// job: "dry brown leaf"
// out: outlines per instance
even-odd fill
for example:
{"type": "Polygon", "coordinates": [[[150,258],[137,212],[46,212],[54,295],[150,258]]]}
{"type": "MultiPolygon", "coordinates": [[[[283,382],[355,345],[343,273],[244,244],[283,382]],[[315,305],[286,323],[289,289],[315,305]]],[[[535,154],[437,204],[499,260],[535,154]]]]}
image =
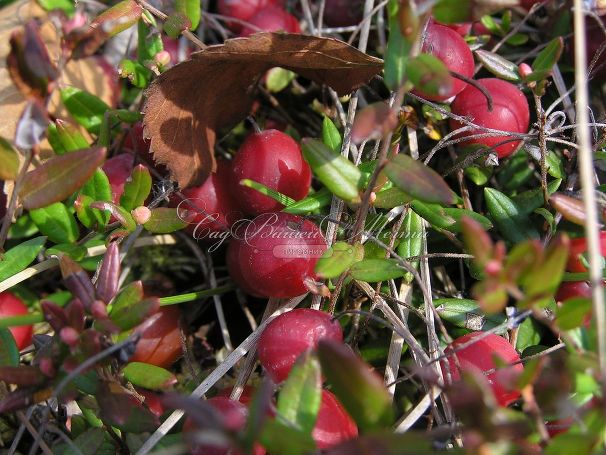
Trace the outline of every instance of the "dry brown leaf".
{"type": "Polygon", "coordinates": [[[148,89],[144,121],[147,136],[151,138],[151,146],[155,160],[169,168],[172,178],[176,180],[182,188],[202,183],[215,168],[214,147],[217,129],[233,126],[248,115],[252,102],[253,92],[259,78],[270,68],[278,66],[291,70],[318,83],[330,86],[341,95],[347,94],[364,84],[381,71],[383,64],[382,60],[369,56],[339,40],[294,34],[272,33],[259,33],[247,38],[236,38],[193,54],[191,60],[181,63],[161,75],[148,89]]]}

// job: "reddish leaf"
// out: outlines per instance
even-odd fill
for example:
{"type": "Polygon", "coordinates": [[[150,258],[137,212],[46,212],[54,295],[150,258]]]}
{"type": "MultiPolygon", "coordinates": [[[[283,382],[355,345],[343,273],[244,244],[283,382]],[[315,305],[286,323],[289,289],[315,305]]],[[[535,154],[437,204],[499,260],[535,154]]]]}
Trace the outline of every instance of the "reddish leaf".
{"type": "Polygon", "coordinates": [[[110,37],[115,35],[129,28],[139,20],[143,11],[142,7],[135,0],[125,0],[108,9],[95,18],[89,25],[72,30],[66,37],[66,41],[73,51],[73,56],[79,58],[91,55],[110,37]]]}
{"type": "Polygon", "coordinates": [[[329,85],[342,95],[350,92],[368,81],[382,70],[382,60],[367,55],[338,40],[293,34],[275,33],[259,33],[247,38],[234,39],[192,54],[192,60],[180,64],[165,72],[155,81],[147,92],[144,121],[147,135],[151,138],[155,161],[167,166],[182,188],[202,183],[215,168],[215,161],[213,153],[217,129],[233,126],[247,115],[252,104],[253,96],[251,89],[265,72],[272,67],[280,66],[293,71],[320,84],[329,85]]]}
{"type": "Polygon", "coordinates": [[[70,302],[66,308],[65,312],[67,316],[70,326],[78,331],[82,331],[84,329],[85,323],[84,305],[82,303],[79,299],[75,299],[70,302]]]}
{"type": "Polygon", "coordinates": [[[140,403],[137,399],[118,384],[114,383],[103,382],[100,386],[98,403],[100,408],[100,418],[106,423],[127,432],[138,433],[155,430],[159,423],[158,418],[140,403]]]}
{"type": "Polygon", "coordinates": [[[119,252],[117,244],[113,242],[109,244],[100,268],[97,281],[95,285],[98,297],[106,303],[110,302],[116,294],[119,286],[119,279],[121,270],[119,252]]]}
{"type": "Polygon", "coordinates": [[[35,97],[41,100],[45,98],[49,92],[49,86],[59,75],[57,68],[50,60],[47,49],[40,36],[38,24],[33,18],[25,24],[24,28],[14,31],[10,38],[11,50],[6,59],[8,71],[16,87],[27,97],[35,97]]]}
{"type": "Polygon", "coordinates": [[[26,388],[24,389],[20,388],[5,395],[0,402],[0,414],[11,412],[28,407],[32,404],[43,401],[51,396],[53,390],[47,389],[40,391],[33,388],[26,388]]]}
{"type": "Polygon", "coordinates": [[[584,225],[586,219],[586,215],[583,201],[560,193],[554,193],[549,199],[550,204],[567,220],[578,225],[584,225]]]}
{"type": "Polygon", "coordinates": [[[59,306],[53,302],[45,300],[43,300],[40,305],[45,319],[53,329],[55,332],[59,332],[65,326],[69,325],[69,321],[64,309],[59,306]]]}
{"type": "Polygon", "coordinates": [[[19,196],[25,209],[29,210],[44,207],[53,203],[61,201],[81,187],[92,175],[98,166],[102,164],[105,158],[106,152],[105,148],[96,147],[52,158],[34,170],[27,173],[19,192],[19,196]]]}
{"type": "Polygon", "coordinates": [[[67,256],[62,256],[59,263],[64,283],[70,292],[84,304],[88,309],[95,299],[95,291],[91,281],[87,273],[75,262],[67,256]]]}
{"type": "Polygon", "coordinates": [[[463,217],[461,221],[463,238],[465,243],[466,250],[473,255],[479,266],[484,267],[489,260],[492,259],[493,254],[493,244],[489,236],[479,222],[469,217],[463,217]]]}
{"type": "Polygon", "coordinates": [[[24,365],[16,367],[10,366],[0,366],[0,380],[9,384],[14,384],[26,387],[37,386],[43,383],[46,379],[46,378],[37,367],[24,365]]]}
{"type": "Polygon", "coordinates": [[[360,143],[365,140],[370,139],[378,139],[398,125],[398,114],[384,102],[376,102],[364,108],[356,115],[352,129],[351,138],[354,143],[360,143]]]}

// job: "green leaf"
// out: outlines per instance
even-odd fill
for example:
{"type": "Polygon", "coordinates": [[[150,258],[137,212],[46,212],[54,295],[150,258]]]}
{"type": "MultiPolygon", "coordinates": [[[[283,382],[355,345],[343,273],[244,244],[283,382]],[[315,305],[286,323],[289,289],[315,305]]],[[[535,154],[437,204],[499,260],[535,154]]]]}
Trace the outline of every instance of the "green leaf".
{"type": "Polygon", "coordinates": [[[314,193],[299,201],[295,202],[282,210],[283,212],[298,215],[305,215],[311,212],[317,211],[324,207],[328,206],[331,202],[332,198],[332,193],[326,188],[321,188],[318,192],[314,193]]]}
{"type": "Polygon", "coordinates": [[[78,218],[83,225],[90,229],[97,225],[97,229],[101,229],[109,222],[110,214],[104,211],[98,209],[90,208],[90,203],[97,201],[101,201],[112,202],[112,193],[109,179],[103,170],[99,168],[95,172],[91,178],[86,182],[80,191],[79,195],[87,197],[80,197],[76,206],[76,210],[78,218]]]}
{"type": "Polygon", "coordinates": [[[399,24],[399,16],[398,12],[399,6],[397,0],[389,0],[387,9],[388,13],[388,22],[390,31],[385,55],[384,72],[385,83],[389,89],[393,91],[397,90],[404,81],[406,76],[408,59],[412,47],[410,42],[402,35],[399,24]]]}
{"type": "Polygon", "coordinates": [[[488,210],[491,218],[502,235],[508,240],[513,243],[517,243],[530,238],[538,238],[539,234],[529,223],[525,215],[521,214],[519,209],[515,203],[508,197],[504,194],[493,188],[485,188],[484,193],[488,210]]]}
{"type": "Polygon", "coordinates": [[[35,209],[30,211],[30,216],[42,234],[47,236],[49,240],[55,243],[73,243],[79,238],[79,228],[73,215],[62,202],[57,202],[46,207],[35,209]]]}
{"type": "Polygon", "coordinates": [[[111,202],[99,201],[91,201],[89,197],[82,195],[83,200],[83,204],[87,204],[90,208],[105,211],[107,211],[112,214],[129,233],[136,229],[136,224],[131,213],[127,211],[122,207],[111,202]]]}
{"type": "MultiPolygon", "coordinates": [[[[137,60],[144,65],[146,62],[153,61],[155,56],[161,51],[164,50],[163,44],[160,33],[152,27],[148,25],[145,20],[139,20],[138,25],[138,35],[137,60]]],[[[152,15],[152,21],[155,22],[152,15]]]]}
{"type": "Polygon", "coordinates": [[[432,11],[432,16],[439,22],[448,24],[468,22],[472,20],[471,7],[471,0],[438,0],[435,4],[432,11]]]}
{"type": "Polygon", "coordinates": [[[519,326],[516,344],[516,349],[519,351],[524,351],[527,347],[537,345],[541,340],[541,329],[539,325],[533,318],[529,317],[522,322],[519,326]]]}
{"type": "Polygon", "coordinates": [[[114,306],[119,308],[124,307],[128,307],[135,304],[143,299],[144,295],[143,286],[141,281],[134,281],[122,289],[117,295],[114,299],[112,303],[108,306],[108,313],[111,314],[114,306]]]}
{"type": "Polygon", "coordinates": [[[552,241],[541,259],[534,262],[533,267],[522,276],[523,283],[526,293],[530,297],[539,296],[546,293],[553,296],[562,280],[568,258],[569,244],[569,239],[559,236],[552,241]]]}
{"type": "MultiPolygon", "coordinates": [[[[526,216],[544,204],[544,198],[542,188],[535,188],[537,189],[530,190],[520,193],[512,198],[512,200],[518,209],[520,216],[526,216]]],[[[562,182],[561,178],[548,183],[548,194],[552,194],[557,191],[562,182]]]]}
{"type": "Polygon", "coordinates": [[[328,147],[336,153],[340,152],[342,144],[342,137],[338,129],[332,120],[328,117],[324,115],[322,126],[322,142],[328,147]]]}
{"type": "Polygon", "coordinates": [[[414,198],[424,202],[444,204],[445,205],[456,203],[456,195],[440,175],[432,169],[421,162],[410,157],[404,154],[397,154],[391,158],[385,168],[385,173],[392,182],[399,188],[414,198]]]}
{"type": "Polygon", "coordinates": [[[129,59],[125,59],[120,62],[118,69],[120,77],[127,79],[134,87],[141,88],[146,88],[154,74],[151,70],[139,62],[129,59]]]}
{"type": "Polygon", "coordinates": [[[591,313],[592,307],[592,303],[590,299],[577,297],[569,299],[562,305],[556,309],[556,318],[555,323],[560,329],[565,331],[580,327],[591,313]]]}
{"type": "Polygon", "coordinates": [[[262,194],[271,198],[283,205],[287,207],[295,203],[296,201],[288,196],[281,193],[262,184],[250,179],[242,179],[239,184],[246,187],[254,189],[262,194]]]}
{"type": "Polygon", "coordinates": [[[121,195],[120,203],[123,208],[130,211],[140,206],[143,206],[151,191],[152,183],[152,179],[149,170],[144,165],[137,165],[133,170],[131,177],[127,181],[124,186],[124,191],[122,197],[121,195]]]}
{"type": "Polygon", "coordinates": [[[151,297],[145,299],[136,301],[124,299],[116,300],[112,305],[109,314],[110,320],[117,326],[124,331],[132,328],[140,324],[157,311],[160,305],[158,297],[151,297]]]}
{"type": "MultiPolygon", "coordinates": [[[[112,437],[102,428],[90,428],[73,440],[73,444],[79,449],[81,454],[85,453],[88,455],[115,455],[118,449],[115,445],[112,437]]],[[[78,455],[78,452],[66,444],[62,451],[54,451],[58,455],[78,455]]]]}
{"type": "Polygon", "coordinates": [[[388,426],[392,423],[393,413],[391,405],[391,397],[384,385],[382,377],[379,376],[348,347],[343,344],[327,341],[320,341],[317,351],[323,373],[332,386],[332,390],[362,430],[370,430],[388,426]]]}
{"type": "Polygon", "coordinates": [[[140,433],[154,431],[159,424],[158,418],[154,415],[131,395],[124,390],[116,383],[100,382],[99,389],[97,396],[101,398],[98,400],[99,408],[99,416],[106,425],[110,425],[126,432],[140,433]]]}
{"type": "Polygon", "coordinates": [[[549,42],[549,43],[536,57],[531,66],[532,66],[533,72],[526,80],[530,81],[543,79],[551,73],[553,66],[557,63],[561,56],[564,46],[562,37],[558,37],[549,42]]]}
{"type": "Polygon", "coordinates": [[[409,60],[406,68],[408,77],[417,89],[423,93],[430,96],[448,96],[453,84],[453,78],[445,64],[438,58],[430,54],[421,54],[409,60]]]}
{"type": "Polygon", "coordinates": [[[84,91],[78,89],[74,87],[67,87],[60,90],[61,99],[68,111],[76,121],[90,132],[94,134],[99,134],[104,115],[110,108],[106,103],[96,96],[84,91]]]}
{"type": "MultiPolygon", "coordinates": [[[[397,251],[398,255],[404,259],[421,255],[423,250],[423,220],[418,214],[411,210],[409,210],[404,219],[401,230],[401,240],[398,246],[397,251]]],[[[413,276],[410,272],[406,271],[404,277],[405,281],[410,284],[413,280],[413,276]]],[[[419,260],[410,262],[412,266],[418,269],[419,260]]]]}
{"type": "Polygon", "coordinates": [[[360,202],[360,197],[359,192],[360,188],[361,172],[352,162],[339,154],[337,154],[321,142],[315,139],[305,138],[302,141],[302,147],[304,158],[309,164],[316,177],[336,196],[347,202],[360,202]]]}
{"type": "Polygon", "coordinates": [[[180,36],[183,31],[191,29],[191,22],[187,15],[179,11],[177,11],[167,17],[164,23],[163,28],[164,32],[171,38],[176,39],[180,36]]]}
{"type": "Polygon", "coordinates": [[[3,281],[12,276],[20,272],[30,265],[36,258],[46,241],[46,237],[42,236],[29,240],[25,241],[5,252],[0,261],[0,281],[3,281]]]}
{"type": "Polygon", "coordinates": [[[62,201],[81,187],[104,161],[106,153],[104,148],[95,147],[52,158],[48,160],[38,167],[25,175],[22,186],[19,190],[19,196],[25,209],[30,210],[47,206],[55,202],[62,201]]]}
{"type": "Polygon", "coordinates": [[[89,148],[90,146],[86,139],[75,126],[59,119],[54,122],[51,122],[48,127],[47,136],[49,142],[55,154],[60,155],[78,150],[89,148]]]}
{"type": "Polygon", "coordinates": [[[160,208],[151,209],[151,217],[144,225],[146,230],[152,233],[158,233],[162,234],[169,233],[185,228],[188,224],[187,222],[180,219],[178,215],[178,209],[162,207],[160,208]]]}
{"type": "Polygon", "coordinates": [[[0,138],[0,180],[15,180],[19,170],[19,159],[17,151],[14,148],[8,141],[1,137],[0,138]]]}
{"type": "Polygon", "coordinates": [[[122,372],[125,378],[135,386],[142,387],[149,390],[165,390],[170,388],[177,383],[177,379],[175,375],[169,371],[158,366],[140,362],[130,362],[123,368],[122,372]]]}
{"type": "Polygon", "coordinates": [[[405,274],[406,270],[394,259],[368,259],[355,263],[350,269],[350,274],[355,279],[368,282],[377,282],[400,278],[405,274]]]}
{"type": "Polygon", "coordinates": [[[266,80],[266,85],[269,92],[274,93],[279,92],[283,90],[295,79],[296,75],[295,73],[289,70],[279,67],[275,67],[270,69],[267,73],[266,80]]]}
{"type": "Polygon", "coordinates": [[[505,80],[516,82],[521,81],[517,65],[496,53],[490,52],[479,48],[475,53],[478,59],[487,70],[498,77],[505,80]]]}
{"type": "Polygon", "coordinates": [[[264,425],[260,436],[260,440],[263,446],[271,453],[286,455],[304,455],[312,453],[316,450],[316,446],[311,436],[300,430],[281,422],[276,419],[269,419],[264,425]]]}
{"type": "Polygon", "coordinates": [[[429,222],[433,227],[450,231],[456,233],[460,233],[462,229],[461,221],[463,217],[467,217],[476,221],[481,225],[483,229],[487,230],[492,228],[492,224],[489,219],[475,212],[469,210],[457,208],[445,208],[435,204],[425,204],[419,201],[413,201],[411,204],[412,209],[419,215],[429,222]]]}
{"type": "Polygon", "coordinates": [[[175,0],[175,10],[184,13],[189,19],[191,24],[189,29],[193,30],[197,29],[200,21],[201,15],[201,9],[200,0],[175,0]]]}
{"type": "Polygon", "coordinates": [[[403,205],[404,205],[412,201],[412,197],[398,188],[392,186],[393,187],[385,188],[380,191],[376,193],[376,197],[372,205],[377,208],[389,209],[403,205]]]}
{"type": "Polygon", "coordinates": [[[75,3],[71,0],[38,0],[39,5],[43,8],[48,11],[58,10],[62,10],[67,16],[72,16],[75,11],[75,3]]]}
{"type": "Polygon", "coordinates": [[[475,331],[489,330],[505,322],[506,318],[503,314],[496,314],[486,315],[475,300],[450,298],[434,299],[434,303],[437,312],[442,319],[457,327],[475,331]]]}
{"type": "Polygon", "coordinates": [[[83,260],[87,253],[87,249],[84,246],[71,243],[64,243],[55,245],[45,251],[45,256],[50,257],[55,255],[58,256],[65,254],[75,261],[83,260]]]}
{"type": "Polygon", "coordinates": [[[31,217],[26,213],[18,218],[11,226],[9,229],[9,239],[15,239],[28,238],[34,235],[40,231],[38,229],[35,225],[31,219],[31,217]]]}
{"type": "Polygon", "coordinates": [[[311,434],[316,422],[318,412],[320,408],[322,393],[322,382],[319,362],[315,356],[305,353],[295,364],[282,388],[278,397],[277,408],[279,415],[285,419],[297,428],[306,433],[311,434]]]}
{"type": "Polygon", "coordinates": [[[16,345],[15,339],[9,329],[5,328],[0,328],[0,366],[9,366],[16,367],[19,365],[20,361],[19,351],[16,345]]]}
{"type": "Polygon", "coordinates": [[[357,258],[363,255],[363,248],[361,244],[351,245],[345,242],[336,242],[333,246],[326,251],[318,261],[315,267],[315,271],[318,276],[322,278],[333,278],[338,276],[347,271],[357,258]]]}

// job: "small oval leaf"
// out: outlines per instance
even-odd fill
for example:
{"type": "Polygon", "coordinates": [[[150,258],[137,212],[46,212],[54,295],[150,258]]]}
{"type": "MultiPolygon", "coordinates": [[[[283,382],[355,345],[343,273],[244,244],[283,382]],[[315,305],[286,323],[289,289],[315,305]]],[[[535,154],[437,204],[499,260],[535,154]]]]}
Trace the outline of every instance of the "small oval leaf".
{"type": "Polygon", "coordinates": [[[170,388],[177,383],[177,379],[175,375],[166,369],[153,365],[141,362],[131,362],[125,366],[122,371],[126,379],[136,386],[151,390],[165,390],[170,388]]]}

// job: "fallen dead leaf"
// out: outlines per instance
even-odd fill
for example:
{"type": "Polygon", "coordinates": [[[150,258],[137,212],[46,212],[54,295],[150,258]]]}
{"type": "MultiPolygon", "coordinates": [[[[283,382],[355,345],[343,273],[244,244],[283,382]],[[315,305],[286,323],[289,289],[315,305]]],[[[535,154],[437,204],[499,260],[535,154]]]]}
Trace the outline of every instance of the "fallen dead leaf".
{"type": "Polygon", "coordinates": [[[383,68],[383,61],[363,53],[339,40],[295,34],[273,33],[259,33],[247,38],[236,38],[192,54],[191,60],[181,63],[162,74],[148,89],[144,121],[146,136],[151,138],[151,147],[156,161],[167,166],[172,176],[182,188],[202,183],[215,169],[214,147],[217,129],[233,126],[249,113],[257,81],[268,69],[278,66],[291,70],[306,78],[331,87],[341,95],[349,93],[367,82],[383,68]]]}

